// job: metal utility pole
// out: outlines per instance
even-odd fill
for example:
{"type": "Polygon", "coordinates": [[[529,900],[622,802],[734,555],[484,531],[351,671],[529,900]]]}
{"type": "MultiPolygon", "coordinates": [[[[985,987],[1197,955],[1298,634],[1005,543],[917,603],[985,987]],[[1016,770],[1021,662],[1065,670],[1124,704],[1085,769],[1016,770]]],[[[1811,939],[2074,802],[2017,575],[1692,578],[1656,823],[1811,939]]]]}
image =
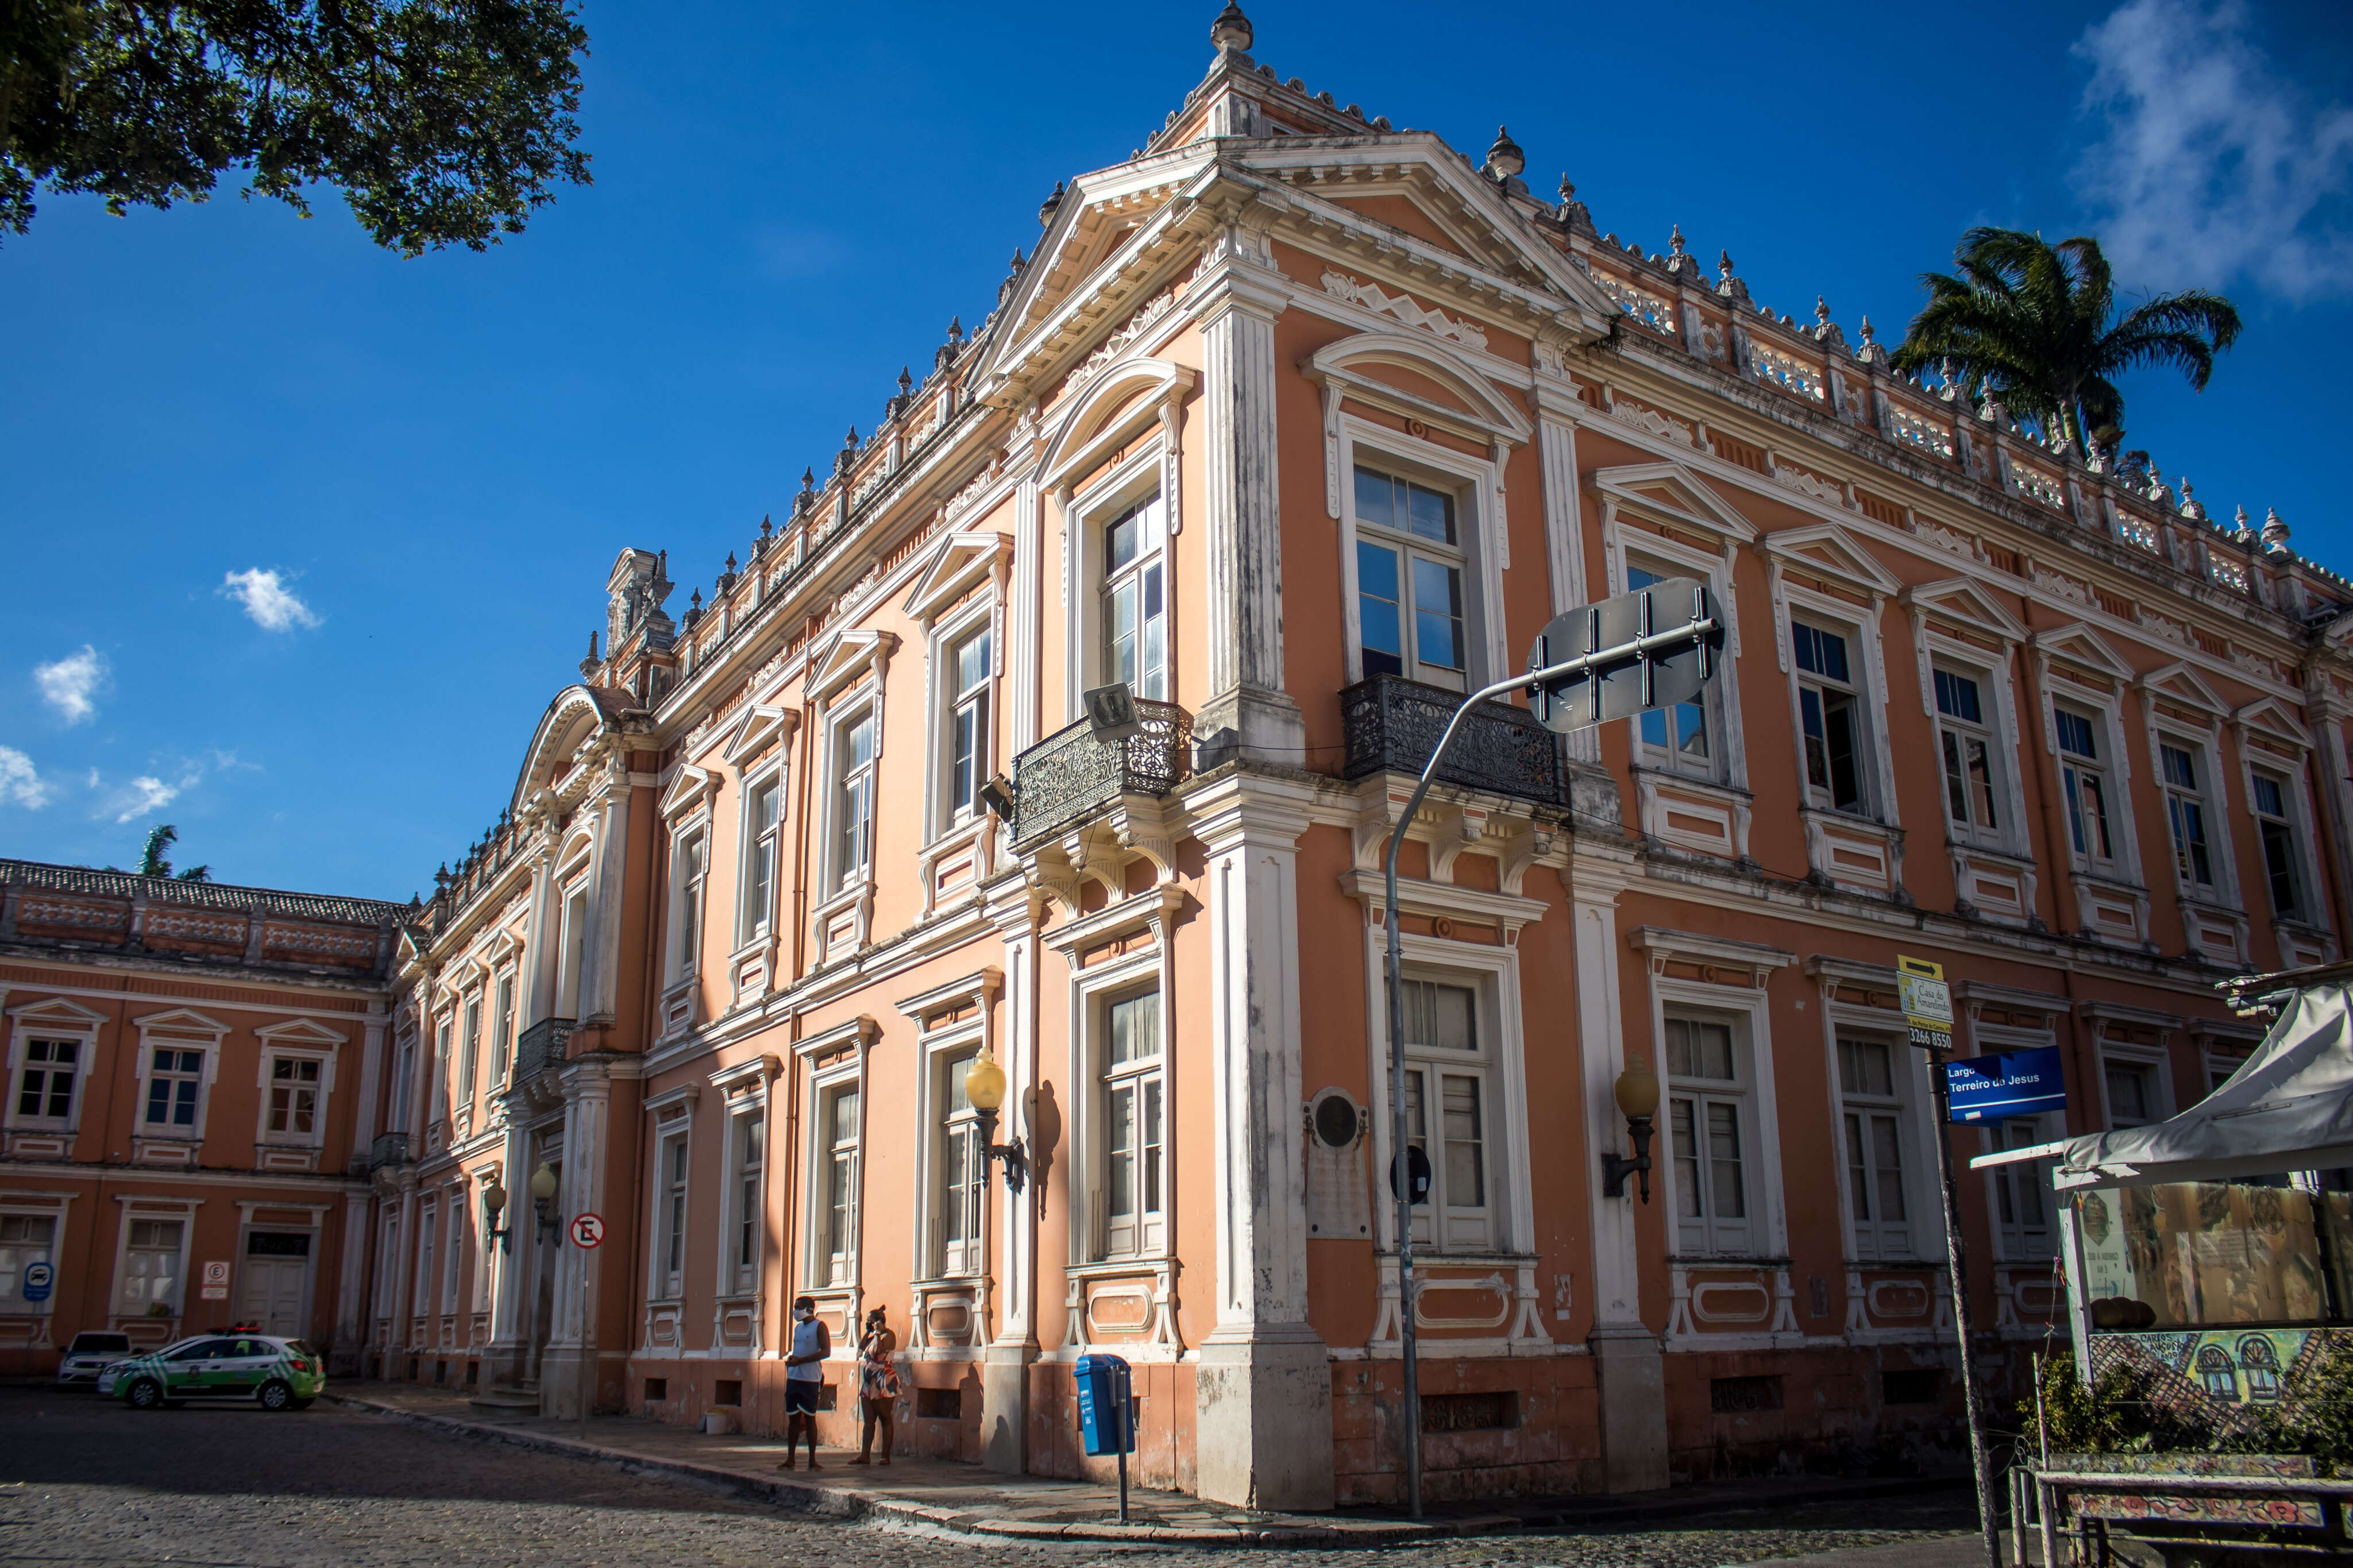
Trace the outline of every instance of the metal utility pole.
{"type": "Polygon", "coordinates": [[[1971,1307],[1968,1287],[1967,1249],[1961,1228],[1955,1168],[1949,1145],[1950,1100],[1944,1062],[1932,1057],[1931,1066],[1936,1124],[1935,1140],[1939,1170],[1953,1312],[1960,1349],[1961,1371],[1976,1493],[1988,1568],[2002,1568],[1984,1405],[1973,1362],[1971,1307]]]}
{"type": "Polygon", "coordinates": [[[1723,641],[1723,626],[1705,588],[1694,580],[1674,579],[1556,617],[1535,641],[1527,673],[1491,684],[1469,695],[1452,714],[1389,837],[1384,859],[1388,1024],[1392,1128],[1391,1182],[1396,1206],[1404,1440],[1409,1514],[1418,1519],[1422,1513],[1416,1297],[1412,1271],[1413,1183],[1409,1155],[1398,865],[1402,843],[1466,716],[1484,702],[1524,689],[1530,692],[1537,720],[1562,732],[1689,698],[1716,669],[1712,656],[1723,641]],[[1667,629],[1654,629],[1654,600],[1689,595],[1690,618],[1667,629]],[[1588,717],[1568,713],[1567,691],[1584,687],[1588,717]],[[1556,650],[1573,655],[1556,663],[1549,655],[1556,650]]]}

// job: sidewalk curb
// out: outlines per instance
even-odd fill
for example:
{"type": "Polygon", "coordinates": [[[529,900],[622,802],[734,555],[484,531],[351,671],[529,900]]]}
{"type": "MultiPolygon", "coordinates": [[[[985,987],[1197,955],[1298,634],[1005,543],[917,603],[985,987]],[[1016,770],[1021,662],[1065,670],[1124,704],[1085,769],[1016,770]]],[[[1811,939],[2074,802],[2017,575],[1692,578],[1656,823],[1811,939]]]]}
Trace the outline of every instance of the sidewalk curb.
{"type": "MultiPolygon", "coordinates": [[[[1662,1494],[1654,1500],[1613,1500],[1587,1507],[1434,1521],[1189,1530],[1157,1524],[1048,1523],[1000,1519],[850,1488],[818,1487],[674,1458],[661,1458],[542,1432],[529,1432],[326,1391],[319,1397],[333,1405],[394,1417],[456,1436],[499,1441],[526,1448],[717,1487],[813,1515],[851,1522],[880,1521],[932,1528],[981,1539],[1285,1548],[1378,1547],[1449,1539],[1532,1533],[1625,1524],[1647,1519],[1732,1511],[1771,1505],[1727,1500],[1714,1508],[1696,1499],[1662,1494]]],[[[1787,1506],[1850,1500],[1968,1484],[1941,1478],[1888,1478],[1826,1487],[1787,1500],[1787,1506]]]]}

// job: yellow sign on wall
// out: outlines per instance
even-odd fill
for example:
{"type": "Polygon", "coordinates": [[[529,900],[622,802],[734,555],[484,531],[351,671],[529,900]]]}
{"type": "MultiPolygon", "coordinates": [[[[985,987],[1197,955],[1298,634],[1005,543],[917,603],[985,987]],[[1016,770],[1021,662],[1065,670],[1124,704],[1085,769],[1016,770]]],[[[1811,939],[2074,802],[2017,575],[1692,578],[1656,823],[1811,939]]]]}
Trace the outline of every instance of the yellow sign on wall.
{"type": "Polygon", "coordinates": [[[1943,1053],[1953,1050],[1952,1030],[1954,1020],[1950,993],[1940,964],[1899,954],[1896,959],[1900,999],[1913,1045],[1943,1053]]]}

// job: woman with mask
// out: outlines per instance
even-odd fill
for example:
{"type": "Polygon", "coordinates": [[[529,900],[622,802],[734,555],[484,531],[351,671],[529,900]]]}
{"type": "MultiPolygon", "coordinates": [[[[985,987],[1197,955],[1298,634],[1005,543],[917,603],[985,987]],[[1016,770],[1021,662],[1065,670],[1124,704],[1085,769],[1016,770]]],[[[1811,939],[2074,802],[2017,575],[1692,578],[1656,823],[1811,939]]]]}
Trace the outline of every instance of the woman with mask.
{"type": "Polygon", "coordinates": [[[896,1347],[895,1334],[888,1328],[886,1310],[878,1306],[868,1314],[860,1349],[860,1394],[861,1408],[861,1452],[850,1463],[870,1464],[878,1424],[881,1430],[881,1465],[890,1465],[894,1436],[894,1405],[900,1392],[899,1380],[892,1360],[896,1347]]]}
{"type": "Polygon", "coordinates": [[[786,1458],[778,1468],[786,1470],[795,1468],[795,1447],[805,1430],[808,1447],[808,1469],[818,1468],[816,1419],[823,1381],[822,1363],[832,1351],[828,1326],[816,1316],[814,1299],[803,1295],[794,1300],[791,1347],[786,1359],[786,1458]]]}

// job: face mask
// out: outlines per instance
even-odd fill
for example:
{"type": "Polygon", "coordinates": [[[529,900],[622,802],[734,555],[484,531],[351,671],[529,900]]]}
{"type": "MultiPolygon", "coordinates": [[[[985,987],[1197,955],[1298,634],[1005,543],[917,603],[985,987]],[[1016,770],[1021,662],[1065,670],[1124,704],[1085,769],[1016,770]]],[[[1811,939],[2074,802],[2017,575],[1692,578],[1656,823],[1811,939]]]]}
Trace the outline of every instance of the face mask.
{"type": "Polygon", "coordinates": [[[796,1309],[796,1320],[804,1322],[813,1321],[814,1317],[813,1310],[806,1309],[796,1309]]]}

